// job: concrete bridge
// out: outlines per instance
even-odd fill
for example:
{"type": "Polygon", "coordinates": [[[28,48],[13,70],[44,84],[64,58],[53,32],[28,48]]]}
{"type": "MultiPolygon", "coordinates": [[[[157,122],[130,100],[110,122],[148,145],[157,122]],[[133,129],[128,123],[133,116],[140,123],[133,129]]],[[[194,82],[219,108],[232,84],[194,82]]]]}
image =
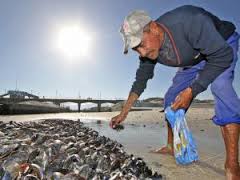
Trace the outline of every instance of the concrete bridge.
{"type": "Polygon", "coordinates": [[[93,99],[89,98],[85,99],[63,99],[45,98],[37,98],[39,99],[31,98],[26,98],[22,99],[16,98],[8,98],[0,97],[0,104],[8,104],[8,105],[21,102],[28,101],[48,102],[52,102],[58,105],[60,105],[62,103],[70,102],[79,104],[78,105],[78,112],[80,112],[81,106],[82,103],[86,103],[88,102],[97,104],[98,108],[98,112],[102,111],[101,110],[101,104],[106,103],[111,103],[116,104],[116,103],[124,101],[125,100],[115,100],[97,99],[93,99]]]}

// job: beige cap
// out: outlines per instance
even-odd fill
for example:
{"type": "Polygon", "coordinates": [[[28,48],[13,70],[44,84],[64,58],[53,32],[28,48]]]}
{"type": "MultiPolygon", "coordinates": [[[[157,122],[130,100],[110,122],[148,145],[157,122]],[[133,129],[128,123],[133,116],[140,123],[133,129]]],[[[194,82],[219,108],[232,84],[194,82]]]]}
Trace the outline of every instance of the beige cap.
{"type": "Polygon", "coordinates": [[[120,31],[121,34],[123,38],[124,44],[124,54],[127,54],[129,48],[133,48],[137,46],[141,43],[142,36],[143,34],[143,30],[146,25],[151,22],[151,18],[145,11],[141,10],[136,10],[132,12],[127,16],[125,17],[124,22],[121,26],[120,31]]]}

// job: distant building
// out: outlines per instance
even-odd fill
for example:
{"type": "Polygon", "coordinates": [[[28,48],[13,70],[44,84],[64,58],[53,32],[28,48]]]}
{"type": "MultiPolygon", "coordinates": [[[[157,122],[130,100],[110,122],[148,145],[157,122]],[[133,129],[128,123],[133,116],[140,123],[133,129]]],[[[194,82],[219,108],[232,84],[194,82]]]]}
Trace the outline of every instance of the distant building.
{"type": "Polygon", "coordinates": [[[2,98],[6,96],[9,96],[9,98],[14,99],[27,99],[25,98],[32,99],[39,99],[39,97],[35,95],[31,94],[27,92],[14,90],[9,90],[8,92],[2,95],[0,95],[1,98],[2,96],[2,98]]]}

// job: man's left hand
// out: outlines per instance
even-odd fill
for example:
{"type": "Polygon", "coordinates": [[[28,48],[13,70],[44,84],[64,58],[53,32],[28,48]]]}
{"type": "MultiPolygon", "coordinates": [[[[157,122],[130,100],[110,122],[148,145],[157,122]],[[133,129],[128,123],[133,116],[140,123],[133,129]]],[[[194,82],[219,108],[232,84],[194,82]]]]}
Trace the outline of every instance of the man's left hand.
{"type": "Polygon", "coordinates": [[[191,102],[193,98],[192,91],[193,90],[189,87],[190,88],[187,88],[181,92],[179,94],[176,98],[174,103],[171,106],[172,109],[174,110],[181,109],[179,108],[187,109],[190,105],[191,102]]]}

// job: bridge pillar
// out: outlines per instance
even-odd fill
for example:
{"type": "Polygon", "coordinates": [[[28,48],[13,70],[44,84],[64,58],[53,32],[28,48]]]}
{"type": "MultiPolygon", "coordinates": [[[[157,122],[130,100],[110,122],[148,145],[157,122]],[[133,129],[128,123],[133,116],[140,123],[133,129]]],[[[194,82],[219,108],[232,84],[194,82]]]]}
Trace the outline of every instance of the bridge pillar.
{"type": "Polygon", "coordinates": [[[98,106],[98,112],[101,112],[101,103],[99,101],[98,106]]]}
{"type": "Polygon", "coordinates": [[[78,103],[78,112],[81,112],[81,109],[80,111],[81,107],[81,103],[78,103]]]}
{"type": "Polygon", "coordinates": [[[61,103],[59,102],[53,102],[57,105],[60,106],[61,103]]]}

